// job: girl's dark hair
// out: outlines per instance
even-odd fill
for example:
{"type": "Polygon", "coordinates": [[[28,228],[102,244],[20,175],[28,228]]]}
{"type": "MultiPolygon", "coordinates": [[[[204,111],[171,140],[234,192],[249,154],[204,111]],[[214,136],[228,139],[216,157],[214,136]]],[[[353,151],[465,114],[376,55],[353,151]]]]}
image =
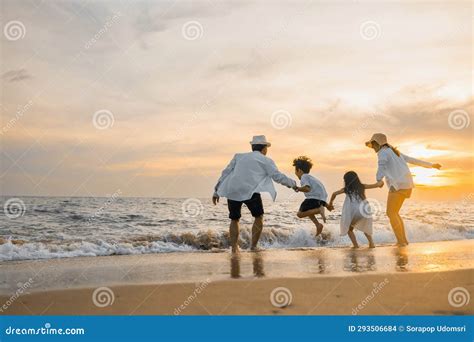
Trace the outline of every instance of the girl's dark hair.
{"type": "Polygon", "coordinates": [[[355,199],[359,198],[360,200],[364,200],[366,199],[364,186],[361,182],[356,172],[352,171],[350,171],[344,174],[344,190],[345,194],[349,196],[351,199],[355,199]]]}

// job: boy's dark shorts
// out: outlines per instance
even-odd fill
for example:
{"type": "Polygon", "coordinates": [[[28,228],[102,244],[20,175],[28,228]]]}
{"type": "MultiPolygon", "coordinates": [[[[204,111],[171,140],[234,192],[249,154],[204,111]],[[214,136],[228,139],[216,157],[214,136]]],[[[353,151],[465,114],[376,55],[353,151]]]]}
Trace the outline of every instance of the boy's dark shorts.
{"type": "Polygon", "coordinates": [[[242,201],[236,201],[228,199],[227,201],[229,212],[229,218],[232,220],[239,220],[241,216],[241,212],[242,204],[245,204],[250,211],[253,217],[258,217],[264,215],[264,210],[262,201],[260,193],[254,193],[250,199],[242,201]]]}
{"type": "Polygon", "coordinates": [[[325,202],[320,200],[314,199],[305,199],[301,204],[299,210],[300,212],[304,212],[310,210],[322,207],[323,205],[324,207],[328,204],[325,202]]]}

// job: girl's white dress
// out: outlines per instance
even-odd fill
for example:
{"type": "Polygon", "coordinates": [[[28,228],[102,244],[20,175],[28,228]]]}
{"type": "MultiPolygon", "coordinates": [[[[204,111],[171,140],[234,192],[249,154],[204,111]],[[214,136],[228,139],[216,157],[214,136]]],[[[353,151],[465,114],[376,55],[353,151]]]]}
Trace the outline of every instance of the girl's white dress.
{"type": "Polygon", "coordinates": [[[373,219],[371,211],[369,201],[360,199],[358,196],[352,196],[357,198],[352,198],[346,194],[345,200],[343,206],[341,214],[340,231],[340,235],[342,236],[347,234],[351,226],[367,234],[372,235],[373,229],[373,219]]]}

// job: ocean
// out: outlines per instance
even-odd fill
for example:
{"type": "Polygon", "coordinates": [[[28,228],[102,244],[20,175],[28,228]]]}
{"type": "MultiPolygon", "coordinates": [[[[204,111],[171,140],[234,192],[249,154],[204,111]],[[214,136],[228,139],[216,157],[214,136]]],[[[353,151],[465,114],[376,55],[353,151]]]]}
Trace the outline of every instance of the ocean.
{"type": "MultiPolygon", "coordinates": [[[[0,219],[0,261],[115,255],[201,251],[213,252],[225,251],[229,246],[228,231],[229,221],[225,198],[215,207],[209,199],[125,198],[115,194],[104,198],[81,197],[1,197],[2,213],[0,219]]],[[[334,211],[327,213],[328,220],[325,226],[322,239],[314,239],[315,227],[309,220],[296,218],[295,213],[302,198],[291,198],[284,201],[273,202],[265,199],[265,224],[260,243],[260,247],[288,249],[323,246],[328,247],[351,246],[348,236],[339,237],[339,221],[342,201],[337,203],[334,211]]],[[[417,242],[470,239],[474,237],[474,217],[472,201],[444,202],[422,202],[411,199],[407,201],[401,212],[405,221],[409,242],[417,242]]],[[[374,241],[379,245],[395,243],[395,239],[385,215],[385,203],[373,201],[371,205],[374,216],[374,241]]],[[[241,224],[241,247],[248,248],[252,218],[247,209],[243,206],[241,224]]],[[[361,246],[366,246],[366,239],[359,231],[357,235],[361,246]]]]}

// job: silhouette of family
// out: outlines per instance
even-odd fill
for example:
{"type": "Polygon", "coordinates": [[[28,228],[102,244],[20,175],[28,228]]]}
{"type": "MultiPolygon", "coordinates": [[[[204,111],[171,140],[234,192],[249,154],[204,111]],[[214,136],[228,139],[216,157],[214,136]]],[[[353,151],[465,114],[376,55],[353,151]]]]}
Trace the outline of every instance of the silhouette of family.
{"type": "Polygon", "coordinates": [[[296,175],[300,182],[299,187],[296,181],[280,172],[272,159],[266,156],[271,145],[264,135],[254,136],[250,143],[252,151],[245,153],[237,153],[223,171],[215,187],[212,199],[215,206],[221,197],[227,198],[230,222],[229,234],[232,252],[238,252],[239,227],[242,205],[246,206],[254,218],[252,233],[251,249],[256,250],[263,227],[264,210],[261,196],[261,192],[268,192],[274,201],[277,195],[273,182],[283,185],[305,195],[305,199],[301,204],[296,214],[298,218],[307,218],[314,223],[316,230],[315,236],[320,236],[325,226],[317,218],[326,223],[325,210],[334,211],[333,202],[338,195],[345,194],[345,200],[341,211],[340,234],[349,236],[355,249],[359,246],[353,229],[361,230],[366,237],[371,248],[375,247],[373,240],[373,218],[365,193],[367,189],[380,188],[386,183],[389,190],[387,200],[386,212],[399,246],[408,246],[404,223],[399,212],[405,200],[410,197],[414,186],[413,179],[407,163],[429,168],[441,169],[441,165],[420,160],[407,156],[388,143],[386,135],[377,132],[365,144],[377,153],[378,163],[375,184],[363,184],[355,171],[347,171],[343,177],[343,185],[340,190],[335,191],[327,202],[328,195],[322,182],[310,174],[313,164],[310,158],[303,155],[292,160],[296,175]]]}

